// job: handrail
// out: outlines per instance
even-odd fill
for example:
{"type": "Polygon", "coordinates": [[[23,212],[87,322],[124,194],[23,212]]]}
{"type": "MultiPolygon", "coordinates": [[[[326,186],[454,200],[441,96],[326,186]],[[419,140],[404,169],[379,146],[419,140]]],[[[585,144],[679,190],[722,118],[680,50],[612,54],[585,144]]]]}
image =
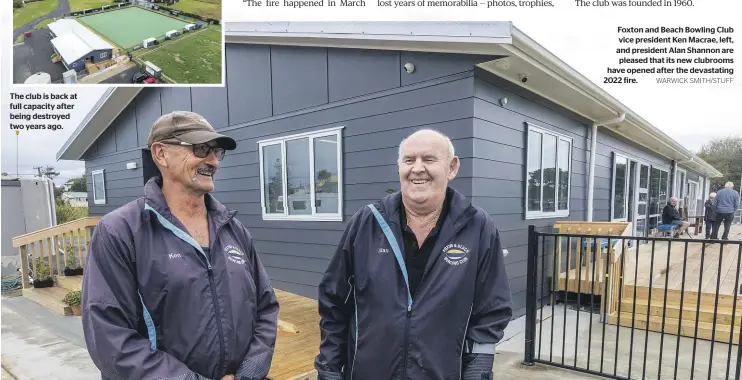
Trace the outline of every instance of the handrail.
{"type": "MultiPolygon", "coordinates": [[[[621,245],[621,249],[619,250],[614,250],[615,252],[613,260],[613,264],[617,263],[620,258],[623,254],[626,249],[626,238],[622,238],[621,240],[623,244],[621,245]]],[[[629,222],[626,227],[625,229],[620,236],[625,237],[631,237],[633,232],[633,228],[632,223],[629,222]]]]}
{"type": "Polygon", "coordinates": [[[71,271],[77,271],[83,268],[87,254],[92,230],[102,218],[95,216],[82,218],[15,237],[12,240],[13,246],[19,250],[23,288],[29,288],[31,274],[34,278],[34,288],[39,281],[48,285],[50,281],[54,282],[54,277],[63,275],[67,275],[67,269],[71,271]],[[75,267],[66,268],[68,264],[75,267]]]}
{"type": "Polygon", "coordinates": [[[24,245],[58,235],[62,233],[87,227],[92,227],[96,226],[101,217],[86,217],[54,226],[42,229],[29,233],[15,237],[12,240],[14,248],[18,248],[24,245]]]}

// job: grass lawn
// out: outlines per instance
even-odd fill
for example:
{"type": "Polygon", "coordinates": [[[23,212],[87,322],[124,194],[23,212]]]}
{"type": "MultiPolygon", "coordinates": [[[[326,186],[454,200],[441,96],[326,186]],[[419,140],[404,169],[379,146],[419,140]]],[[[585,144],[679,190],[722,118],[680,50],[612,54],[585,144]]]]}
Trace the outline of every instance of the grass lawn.
{"type": "Polygon", "coordinates": [[[217,1],[211,0],[212,1],[194,0],[179,0],[176,4],[167,7],[174,9],[218,20],[222,20],[222,8],[221,1],[217,1]]]}
{"type": "Polygon", "coordinates": [[[55,21],[55,19],[54,18],[51,18],[47,19],[38,23],[34,26],[34,30],[40,30],[40,29],[48,27],[49,24],[55,21]]]}
{"type": "Polygon", "coordinates": [[[220,27],[213,25],[205,29],[192,34],[184,34],[158,49],[150,52],[145,52],[137,57],[144,61],[150,61],[161,69],[164,74],[181,84],[220,84],[222,71],[222,33],[220,27]]]}
{"type": "Polygon", "coordinates": [[[136,7],[130,7],[122,9],[80,17],[79,20],[83,23],[120,47],[125,49],[141,43],[144,39],[152,37],[155,38],[163,36],[168,30],[182,30],[187,23],[155,12],[136,7]]]}
{"type": "Polygon", "coordinates": [[[71,11],[74,12],[92,8],[98,8],[106,5],[110,5],[117,4],[110,0],[69,0],[71,11]]]}
{"type": "MultiPolygon", "coordinates": [[[[13,29],[16,29],[36,19],[52,12],[58,5],[58,0],[41,0],[43,1],[38,1],[27,3],[25,7],[21,8],[13,8],[13,29]]],[[[6,6],[11,6],[11,1],[5,2],[6,6]]]]}

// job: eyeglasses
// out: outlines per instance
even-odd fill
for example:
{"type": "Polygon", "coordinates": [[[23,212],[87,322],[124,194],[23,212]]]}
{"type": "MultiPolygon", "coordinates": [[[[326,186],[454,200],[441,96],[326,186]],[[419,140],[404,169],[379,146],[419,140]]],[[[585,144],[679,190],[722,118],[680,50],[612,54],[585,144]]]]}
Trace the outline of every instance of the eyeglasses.
{"type": "Polygon", "coordinates": [[[191,146],[194,155],[199,158],[206,158],[213,151],[218,161],[222,160],[226,152],[224,148],[218,147],[213,147],[206,144],[192,144],[184,142],[178,141],[160,141],[160,143],[170,145],[187,146],[191,146]]]}

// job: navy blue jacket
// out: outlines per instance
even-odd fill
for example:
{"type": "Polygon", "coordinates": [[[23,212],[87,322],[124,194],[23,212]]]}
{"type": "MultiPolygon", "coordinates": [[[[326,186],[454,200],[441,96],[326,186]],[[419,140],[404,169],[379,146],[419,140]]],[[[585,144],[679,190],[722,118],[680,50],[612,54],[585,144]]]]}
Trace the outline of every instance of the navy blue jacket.
{"type": "Polygon", "coordinates": [[[252,238],[244,226],[234,218],[236,212],[231,212],[209,194],[206,195],[210,241],[208,256],[169,210],[161,191],[161,178],[155,177],[146,183],[144,196],[109,213],[100,220],[92,236],[82,287],[82,318],[85,340],[92,360],[106,379],[219,379],[227,373],[237,374],[236,379],[264,379],[270,367],[276,336],[278,304],[266,273],[254,249],[252,238]]]}
{"type": "MultiPolygon", "coordinates": [[[[492,354],[512,316],[511,296],[499,234],[490,216],[482,209],[474,206],[460,193],[449,187],[452,196],[450,209],[430,256],[419,288],[413,299],[395,254],[370,207],[365,207],[354,214],[347,226],[337,249],[319,286],[319,304],[321,335],[320,351],[314,366],[328,378],[362,380],[398,379],[429,380],[459,380],[462,370],[462,353],[467,352],[492,354]]],[[[399,219],[401,195],[398,191],[373,204],[388,224],[402,251],[404,247],[399,219]]]]}

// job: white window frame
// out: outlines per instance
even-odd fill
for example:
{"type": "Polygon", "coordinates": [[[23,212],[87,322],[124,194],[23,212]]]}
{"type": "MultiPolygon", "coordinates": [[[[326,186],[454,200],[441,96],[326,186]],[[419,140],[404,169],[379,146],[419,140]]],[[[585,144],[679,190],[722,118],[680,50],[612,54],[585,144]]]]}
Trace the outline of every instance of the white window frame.
{"type": "MultiPolygon", "coordinates": [[[[528,186],[528,174],[529,160],[528,141],[525,146],[526,154],[526,164],[524,167],[524,184],[525,190],[524,207],[526,220],[532,219],[555,218],[567,217],[570,215],[571,193],[571,184],[572,152],[574,148],[572,138],[566,135],[555,132],[535,125],[530,123],[526,123],[526,139],[528,140],[531,131],[545,135],[550,135],[557,138],[556,151],[556,180],[558,184],[559,177],[559,141],[565,141],[569,143],[568,171],[567,206],[567,210],[559,210],[559,188],[555,185],[555,203],[556,201],[555,211],[551,212],[535,211],[529,211],[528,208],[529,191],[528,186]]],[[[543,210],[543,170],[541,172],[542,179],[541,181],[542,185],[540,189],[541,207],[543,210]]],[[[541,167],[543,168],[543,151],[541,157],[541,167]]]]}
{"type": "MultiPolygon", "coordinates": [[[[611,195],[610,200],[611,204],[610,211],[610,220],[613,222],[628,221],[628,216],[629,210],[628,208],[630,176],[630,165],[632,161],[631,157],[614,152],[614,156],[612,168],[611,195]],[[616,177],[616,172],[617,162],[619,158],[626,159],[626,168],[624,188],[624,208],[625,214],[623,218],[615,218],[615,213],[616,177]]],[[[637,165],[637,171],[641,167],[637,165]]],[[[635,196],[638,194],[635,190],[635,196]]]]}
{"type": "Polygon", "coordinates": [[[106,58],[108,56],[107,52],[104,52],[100,53],[100,58],[106,58]]]}
{"type": "Polygon", "coordinates": [[[91,176],[93,191],[93,198],[94,204],[106,204],[106,192],[105,179],[104,168],[99,170],[92,171],[91,176]],[[103,189],[103,195],[102,199],[98,199],[97,194],[98,196],[98,189],[96,189],[96,185],[95,178],[96,175],[100,175],[102,177],[103,189]]]}
{"type": "Polygon", "coordinates": [[[263,220],[321,221],[343,221],[343,189],[344,185],[343,170],[342,130],[344,125],[326,129],[262,140],[258,142],[261,206],[261,214],[263,220]],[[338,142],[337,147],[338,165],[337,169],[338,177],[338,213],[317,213],[315,197],[314,148],[314,138],[335,136],[338,142]],[[286,159],[286,141],[308,138],[309,150],[310,190],[310,199],[311,215],[289,215],[289,206],[287,196],[286,159]],[[271,145],[281,145],[282,172],[283,180],[282,199],[284,207],[283,214],[277,213],[266,213],[265,196],[266,195],[263,166],[263,148],[271,145]]]}
{"type": "Polygon", "coordinates": [[[676,186],[674,186],[674,192],[673,196],[679,199],[677,200],[682,200],[685,193],[688,180],[687,172],[684,168],[676,167],[674,181],[676,186]],[[679,174],[683,172],[684,183],[681,183],[680,186],[677,186],[678,182],[679,174]]]}

